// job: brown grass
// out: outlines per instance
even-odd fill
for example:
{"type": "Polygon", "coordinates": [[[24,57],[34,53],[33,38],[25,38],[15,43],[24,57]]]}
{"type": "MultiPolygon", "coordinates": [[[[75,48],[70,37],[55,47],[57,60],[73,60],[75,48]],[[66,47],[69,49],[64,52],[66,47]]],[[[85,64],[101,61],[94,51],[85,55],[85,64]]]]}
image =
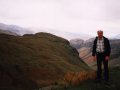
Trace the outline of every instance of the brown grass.
{"type": "Polygon", "coordinates": [[[96,77],[96,72],[94,71],[85,72],[87,71],[82,71],[80,72],[67,72],[64,76],[63,80],[64,80],[65,83],[66,81],[66,85],[77,85],[85,81],[86,80],[91,79],[95,79],[96,77]]]}

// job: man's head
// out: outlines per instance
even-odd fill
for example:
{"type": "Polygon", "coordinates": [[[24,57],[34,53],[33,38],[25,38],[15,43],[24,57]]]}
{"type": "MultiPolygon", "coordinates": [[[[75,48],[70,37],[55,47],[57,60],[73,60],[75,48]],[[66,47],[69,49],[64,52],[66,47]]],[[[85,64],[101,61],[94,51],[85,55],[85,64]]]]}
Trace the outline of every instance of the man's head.
{"type": "Polygon", "coordinates": [[[97,32],[99,40],[100,39],[103,37],[103,31],[102,30],[98,30],[97,32]]]}

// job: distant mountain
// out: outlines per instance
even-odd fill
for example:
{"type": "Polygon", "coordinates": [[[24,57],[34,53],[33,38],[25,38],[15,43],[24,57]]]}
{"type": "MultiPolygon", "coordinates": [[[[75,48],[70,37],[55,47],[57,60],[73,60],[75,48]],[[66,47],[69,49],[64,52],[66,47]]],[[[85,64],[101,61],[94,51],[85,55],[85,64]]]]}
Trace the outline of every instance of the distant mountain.
{"type": "Polygon", "coordinates": [[[17,33],[6,30],[0,30],[0,33],[5,34],[17,36],[18,34],[17,33]]]}
{"type": "Polygon", "coordinates": [[[84,42],[84,40],[80,39],[73,39],[71,40],[70,41],[70,45],[76,48],[77,49],[81,48],[84,42]]]}
{"type": "Polygon", "coordinates": [[[79,33],[67,32],[60,32],[62,33],[57,35],[63,35],[61,36],[69,39],[67,40],[72,40],[77,39],[86,40],[90,38],[92,38],[92,36],[85,34],[79,33]]]}
{"type": "MultiPolygon", "coordinates": [[[[42,28],[44,29],[40,28],[41,29],[37,28],[25,28],[15,25],[8,25],[1,23],[0,24],[0,30],[4,30],[6,32],[7,31],[15,33],[18,35],[31,34],[33,34],[39,32],[45,32],[53,34],[64,38],[68,40],[79,38],[85,40],[86,40],[92,37],[92,36],[86,34],[71,32],[65,32],[60,30],[48,29],[42,28]]],[[[10,33],[5,33],[8,34],[10,33]]]]}
{"type": "Polygon", "coordinates": [[[120,39],[120,34],[117,35],[111,38],[114,39],[120,39]]]}
{"type": "Polygon", "coordinates": [[[91,46],[93,41],[95,38],[89,38],[88,40],[76,39],[74,39],[70,40],[71,47],[72,46],[76,48],[76,49],[80,49],[82,47],[86,47],[91,46]]]}
{"type": "MultiPolygon", "coordinates": [[[[82,60],[83,59],[79,58],[79,54],[75,48],[71,47],[69,41],[68,41],[63,38],[47,33],[39,33],[35,34],[26,34],[22,36],[14,36],[10,35],[0,34],[0,80],[0,89],[1,87],[5,87],[9,88],[7,90],[17,90],[33,90],[38,87],[41,87],[49,85],[55,85],[59,83],[59,80],[63,80],[63,79],[67,72],[68,73],[70,72],[70,74],[67,74],[69,76],[66,76],[65,81],[67,77],[68,79],[66,80],[71,80],[71,75],[73,75],[72,71],[73,72],[79,72],[80,76],[82,71],[83,72],[87,72],[91,70],[82,60]],[[2,72],[2,76],[1,74],[2,72]]],[[[81,79],[85,73],[82,73],[82,76],[82,77],[79,76],[81,79]]],[[[75,81],[75,76],[74,79],[75,81]]]]}
{"type": "Polygon", "coordinates": [[[1,29],[3,33],[8,34],[12,35],[10,34],[13,33],[14,33],[13,36],[15,34],[19,35],[28,34],[32,34],[33,32],[27,29],[20,27],[16,25],[8,25],[1,23],[0,24],[0,31],[1,29]],[[10,33],[9,33],[9,32],[10,32],[10,33]]]}
{"type": "Polygon", "coordinates": [[[42,32],[44,32],[51,33],[58,36],[62,37],[68,40],[79,38],[80,39],[86,40],[90,38],[92,38],[92,36],[85,34],[72,32],[68,32],[59,30],[50,29],[46,29],[32,28],[28,28],[29,30],[39,32],[37,31],[42,32]]]}

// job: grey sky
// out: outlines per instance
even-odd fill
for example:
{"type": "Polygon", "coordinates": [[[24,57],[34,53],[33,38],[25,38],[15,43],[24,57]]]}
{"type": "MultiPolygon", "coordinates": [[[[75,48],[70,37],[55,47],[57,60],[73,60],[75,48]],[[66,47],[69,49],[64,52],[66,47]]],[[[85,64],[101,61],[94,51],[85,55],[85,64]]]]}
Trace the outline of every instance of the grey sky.
{"type": "Polygon", "coordinates": [[[52,29],[56,30],[69,32],[84,33],[91,35],[96,35],[96,31],[101,28],[104,32],[106,36],[113,36],[117,34],[120,34],[120,0],[0,0],[0,21],[1,23],[12,24],[18,25],[24,27],[32,27],[52,29]]]}

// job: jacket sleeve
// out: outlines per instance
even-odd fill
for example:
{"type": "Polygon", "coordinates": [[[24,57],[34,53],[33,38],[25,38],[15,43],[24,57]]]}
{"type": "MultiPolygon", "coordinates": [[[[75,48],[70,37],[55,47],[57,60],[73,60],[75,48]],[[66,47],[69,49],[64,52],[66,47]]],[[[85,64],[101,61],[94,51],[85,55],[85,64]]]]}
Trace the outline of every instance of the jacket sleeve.
{"type": "Polygon", "coordinates": [[[93,43],[92,52],[92,56],[95,56],[96,50],[96,40],[98,39],[95,39],[93,43]]]}
{"type": "Polygon", "coordinates": [[[110,56],[111,50],[111,48],[109,40],[107,38],[106,42],[107,40],[106,44],[107,42],[107,50],[106,55],[109,56],[110,56]]]}

